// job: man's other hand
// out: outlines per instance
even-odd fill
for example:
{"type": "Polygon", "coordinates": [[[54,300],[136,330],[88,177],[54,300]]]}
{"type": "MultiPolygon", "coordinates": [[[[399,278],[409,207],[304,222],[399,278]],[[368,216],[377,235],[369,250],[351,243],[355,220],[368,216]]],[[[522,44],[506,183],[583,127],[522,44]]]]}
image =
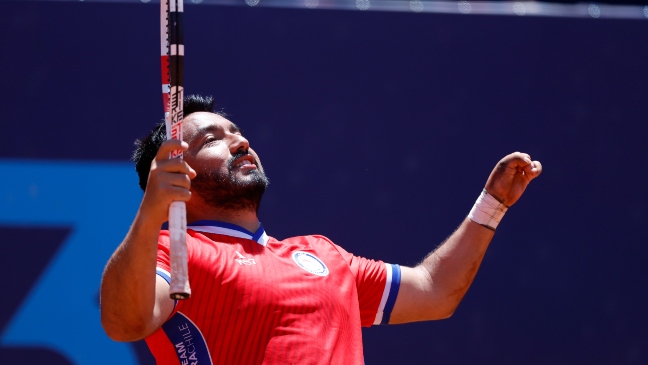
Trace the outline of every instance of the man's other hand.
{"type": "Polygon", "coordinates": [[[531,180],[539,176],[542,171],[542,164],[538,161],[533,161],[527,153],[516,152],[506,156],[500,160],[491,173],[487,181],[485,188],[488,193],[505,205],[510,207],[520,198],[531,180]]]}

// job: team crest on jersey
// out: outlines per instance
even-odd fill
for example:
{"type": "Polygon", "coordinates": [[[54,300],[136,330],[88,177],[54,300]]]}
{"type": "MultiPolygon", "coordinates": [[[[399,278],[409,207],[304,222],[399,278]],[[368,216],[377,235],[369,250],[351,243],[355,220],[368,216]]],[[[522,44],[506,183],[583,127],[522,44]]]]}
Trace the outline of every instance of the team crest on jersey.
{"type": "Polygon", "coordinates": [[[307,271],[313,274],[320,276],[327,276],[329,273],[327,266],[317,257],[313,254],[301,251],[296,251],[292,253],[292,258],[298,266],[307,271]]]}

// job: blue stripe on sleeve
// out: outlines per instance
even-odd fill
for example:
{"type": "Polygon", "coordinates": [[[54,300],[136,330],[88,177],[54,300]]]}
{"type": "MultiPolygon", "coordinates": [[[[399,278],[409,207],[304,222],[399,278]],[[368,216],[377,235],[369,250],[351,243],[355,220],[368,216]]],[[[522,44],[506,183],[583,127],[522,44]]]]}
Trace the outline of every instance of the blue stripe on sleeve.
{"type": "Polygon", "coordinates": [[[383,315],[382,319],[381,324],[389,324],[391,313],[393,309],[399,290],[401,278],[401,273],[399,265],[391,265],[392,269],[392,277],[389,295],[383,311],[383,315]]]}
{"type": "MultiPolygon", "coordinates": [[[[166,273],[158,268],[156,268],[156,274],[164,279],[170,286],[170,276],[166,273]]],[[[178,300],[174,300],[174,310],[176,306],[177,306],[178,300]]],[[[172,314],[173,316],[173,313],[172,314]]]]}
{"type": "Polygon", "coordinates": [[[165,273],[164,272],[160,270],[156,270],[156,274],[163,278],[168,283],[170,284],[170,276],[165,273]]]}

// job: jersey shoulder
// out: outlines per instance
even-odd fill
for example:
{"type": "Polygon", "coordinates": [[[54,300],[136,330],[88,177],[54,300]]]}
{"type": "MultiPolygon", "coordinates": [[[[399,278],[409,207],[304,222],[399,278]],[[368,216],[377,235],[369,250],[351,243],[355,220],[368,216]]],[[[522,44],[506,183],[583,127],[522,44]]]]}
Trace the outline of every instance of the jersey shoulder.
{"type": "Polygon", "coordinates": [[[292,249],[296,249],[300,247],[307,249],[309,248],[313,249],[332,248],[337,249],[338,247],[334,242],[327,237],[322,235],[306,235],[302,236],[295,236],[287,238],[282,240],[278,240],[273,237],[270,237],[269,243],[282,246],[286,248],[292,249]]]}

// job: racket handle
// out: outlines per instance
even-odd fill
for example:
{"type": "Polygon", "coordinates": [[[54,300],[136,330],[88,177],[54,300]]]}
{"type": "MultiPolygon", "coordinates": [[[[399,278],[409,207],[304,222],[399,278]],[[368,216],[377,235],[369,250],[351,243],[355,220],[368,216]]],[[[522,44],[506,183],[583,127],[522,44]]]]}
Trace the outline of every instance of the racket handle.
{"type": "Polygon", "coordinates": [[[191,291],[188,279],[188,256],[186,242],[186,209],[185,202],[181,201],[175,201],[170,204],[169,211],[170,257],[171,269],[170,298],[176,300],[186,299],[190,297],[191,291]]]}

